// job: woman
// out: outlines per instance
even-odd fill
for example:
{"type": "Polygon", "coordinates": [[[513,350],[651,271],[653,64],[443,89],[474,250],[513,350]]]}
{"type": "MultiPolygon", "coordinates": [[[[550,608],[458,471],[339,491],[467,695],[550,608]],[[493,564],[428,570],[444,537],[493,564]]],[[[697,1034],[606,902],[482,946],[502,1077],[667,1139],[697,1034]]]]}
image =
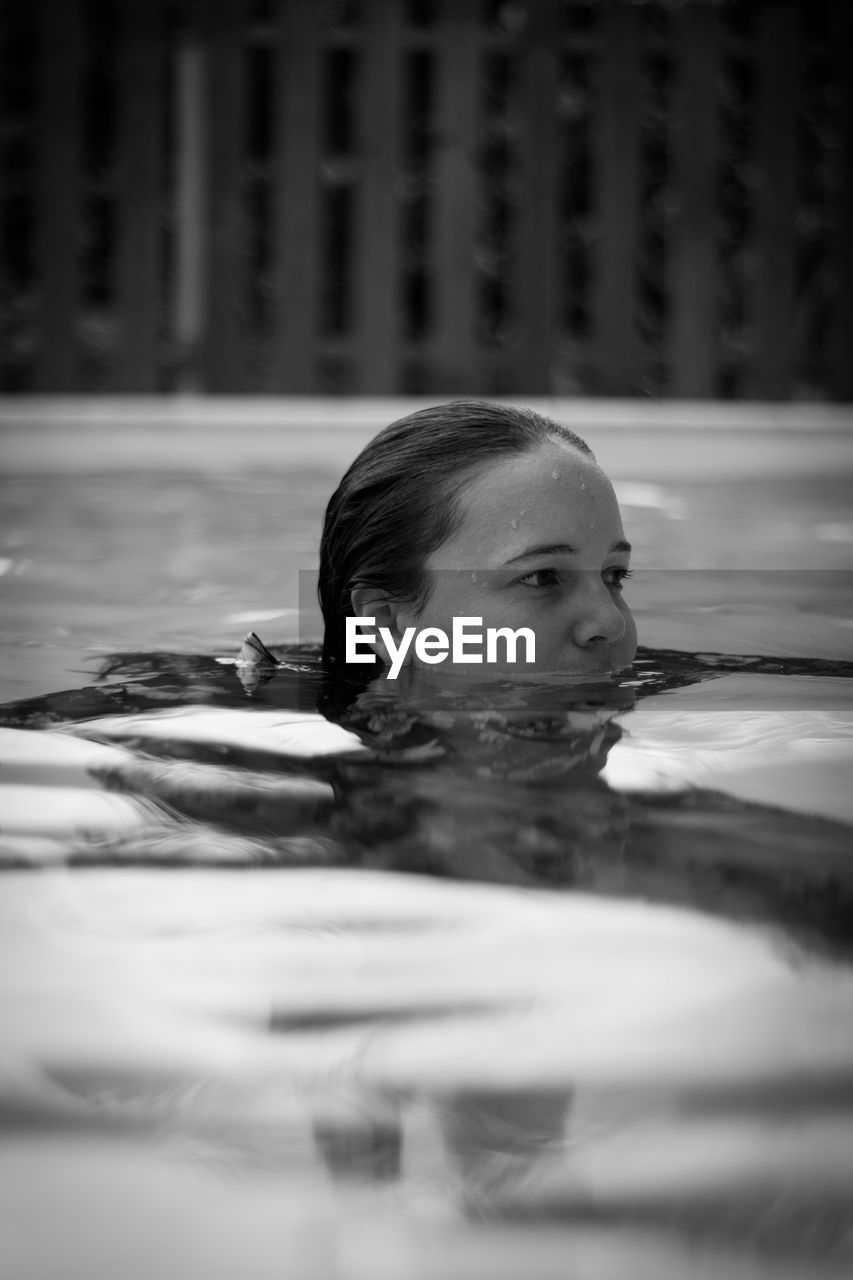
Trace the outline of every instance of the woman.
{"type": "Polygon", "coordinates": [[[585,442],[566,427],[529,409],[466,400],[417,411],[382,430],[354,461],[328,504],[322,537],[319,592],[325,625],[323,656],[327,670],[361,688],[378,674],[369,650],[382,662],[384,678],[396,678],[403,667],[408,688],[446,677],[554,672],[595,679],[630,665],[636,650],[636,629],[621,592],[631,556],[613,489],[585,442]],[[479,620],[482,631],[528,630],[536,642],[514,653],[504,634],[491,655],[474,644],[443,654],[435,635],[422,645],[410,639],[422,630],[451,636],[457,619],[479,620]],[[365,620],[360,660],[353,662],[353,618],[365,620]]]}

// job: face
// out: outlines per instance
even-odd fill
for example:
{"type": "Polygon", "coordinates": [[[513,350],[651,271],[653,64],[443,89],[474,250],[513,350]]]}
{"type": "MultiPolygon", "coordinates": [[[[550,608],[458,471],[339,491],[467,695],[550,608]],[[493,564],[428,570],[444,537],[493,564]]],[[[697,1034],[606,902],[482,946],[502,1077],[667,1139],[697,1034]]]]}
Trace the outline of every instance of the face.
{"type": "MultiPolygon", "coordinates": [[[[630,665],[636,652],[636,627],[621,590],[629,569],[630,554],[613,488],[601,469],[571,447],[555,440],[528,453],[498,460],[477,473],[460,499],[463,516],[458,530],[426,560],[431,592],[425,608],[419,613],[400,611],[396,626],[438,627],[451,636],[454,617],[482,617],[482,632],[490,627],[531,628],[535,635],[535,665],[507,661],[506,645],[498,644],[498,663],[454,665],[450,654],[441,665],[428,668],[439,680],[445,674],[485,674],[548,672],[598,676],[630,665]]],[[[524,644],[518,645],[517,658],[524,658],[524,644]]]]}

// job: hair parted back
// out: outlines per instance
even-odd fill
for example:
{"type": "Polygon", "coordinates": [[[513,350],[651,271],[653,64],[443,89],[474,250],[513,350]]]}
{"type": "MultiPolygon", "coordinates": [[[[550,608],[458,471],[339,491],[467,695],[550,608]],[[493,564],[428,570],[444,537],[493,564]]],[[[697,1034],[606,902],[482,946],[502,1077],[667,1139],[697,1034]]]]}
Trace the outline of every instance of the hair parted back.
{"type": "Polygon", "coordinates": [[[461,519],[459,497],[482,464],[513,454],[524,454],[551,440],[566,443],[594,462],[591,448],[569,428],[528,408],[465,400],[424,408],[392,423],[377,434],[351,464],[327,506],[321,542],[318,593],[325,623],[323,664],[343,668],[345,619],[353,613],[349,594],[357,586],[373,586],[420,609],[428,598],[428,580],[423,567],[428,556],[455,532],[461,519]]]}

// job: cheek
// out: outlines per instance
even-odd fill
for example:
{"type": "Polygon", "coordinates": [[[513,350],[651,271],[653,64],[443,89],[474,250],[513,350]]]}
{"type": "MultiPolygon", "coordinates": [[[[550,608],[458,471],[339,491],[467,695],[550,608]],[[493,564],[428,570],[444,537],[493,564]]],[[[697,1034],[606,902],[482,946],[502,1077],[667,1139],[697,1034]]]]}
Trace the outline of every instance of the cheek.
{"type": "Polygon", "coordinates": [[[417,617],[416,625],[420,628],[435,626],[450,633],[454,617],[483,615],[486,611],[476,581],[472,582],[470,574],[460,571],[436,569],[433,573],[429,598],[417,617]]]}

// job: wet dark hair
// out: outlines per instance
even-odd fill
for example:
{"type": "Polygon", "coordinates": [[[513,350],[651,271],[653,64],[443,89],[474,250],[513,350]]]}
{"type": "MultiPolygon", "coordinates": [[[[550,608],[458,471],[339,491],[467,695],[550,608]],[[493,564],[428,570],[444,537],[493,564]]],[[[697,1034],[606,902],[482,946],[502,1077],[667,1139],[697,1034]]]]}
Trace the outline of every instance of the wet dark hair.
{"type": "MultiPolygon", "coordinates": [[[[465,400],[419,410],[387,426],[362,450],[345,474],[327,506],[321,543],[318,591],[324,622],[323,666],[344,674],[344,620],[353,613],[349,594],[356,586],[374,586],[420,611],[427,602],[430,587],[423,568],[427,557],[453,534],[461,522],[460,496],[483,463],[510,455],[527,453],[550,440],[566,443],[594,462],[590,447],[567,427],[528,408],[465,400]]],[[[377,667],[360,665],[353,675],[364,684],[366,671],[375,676],[377,667]]]]}

